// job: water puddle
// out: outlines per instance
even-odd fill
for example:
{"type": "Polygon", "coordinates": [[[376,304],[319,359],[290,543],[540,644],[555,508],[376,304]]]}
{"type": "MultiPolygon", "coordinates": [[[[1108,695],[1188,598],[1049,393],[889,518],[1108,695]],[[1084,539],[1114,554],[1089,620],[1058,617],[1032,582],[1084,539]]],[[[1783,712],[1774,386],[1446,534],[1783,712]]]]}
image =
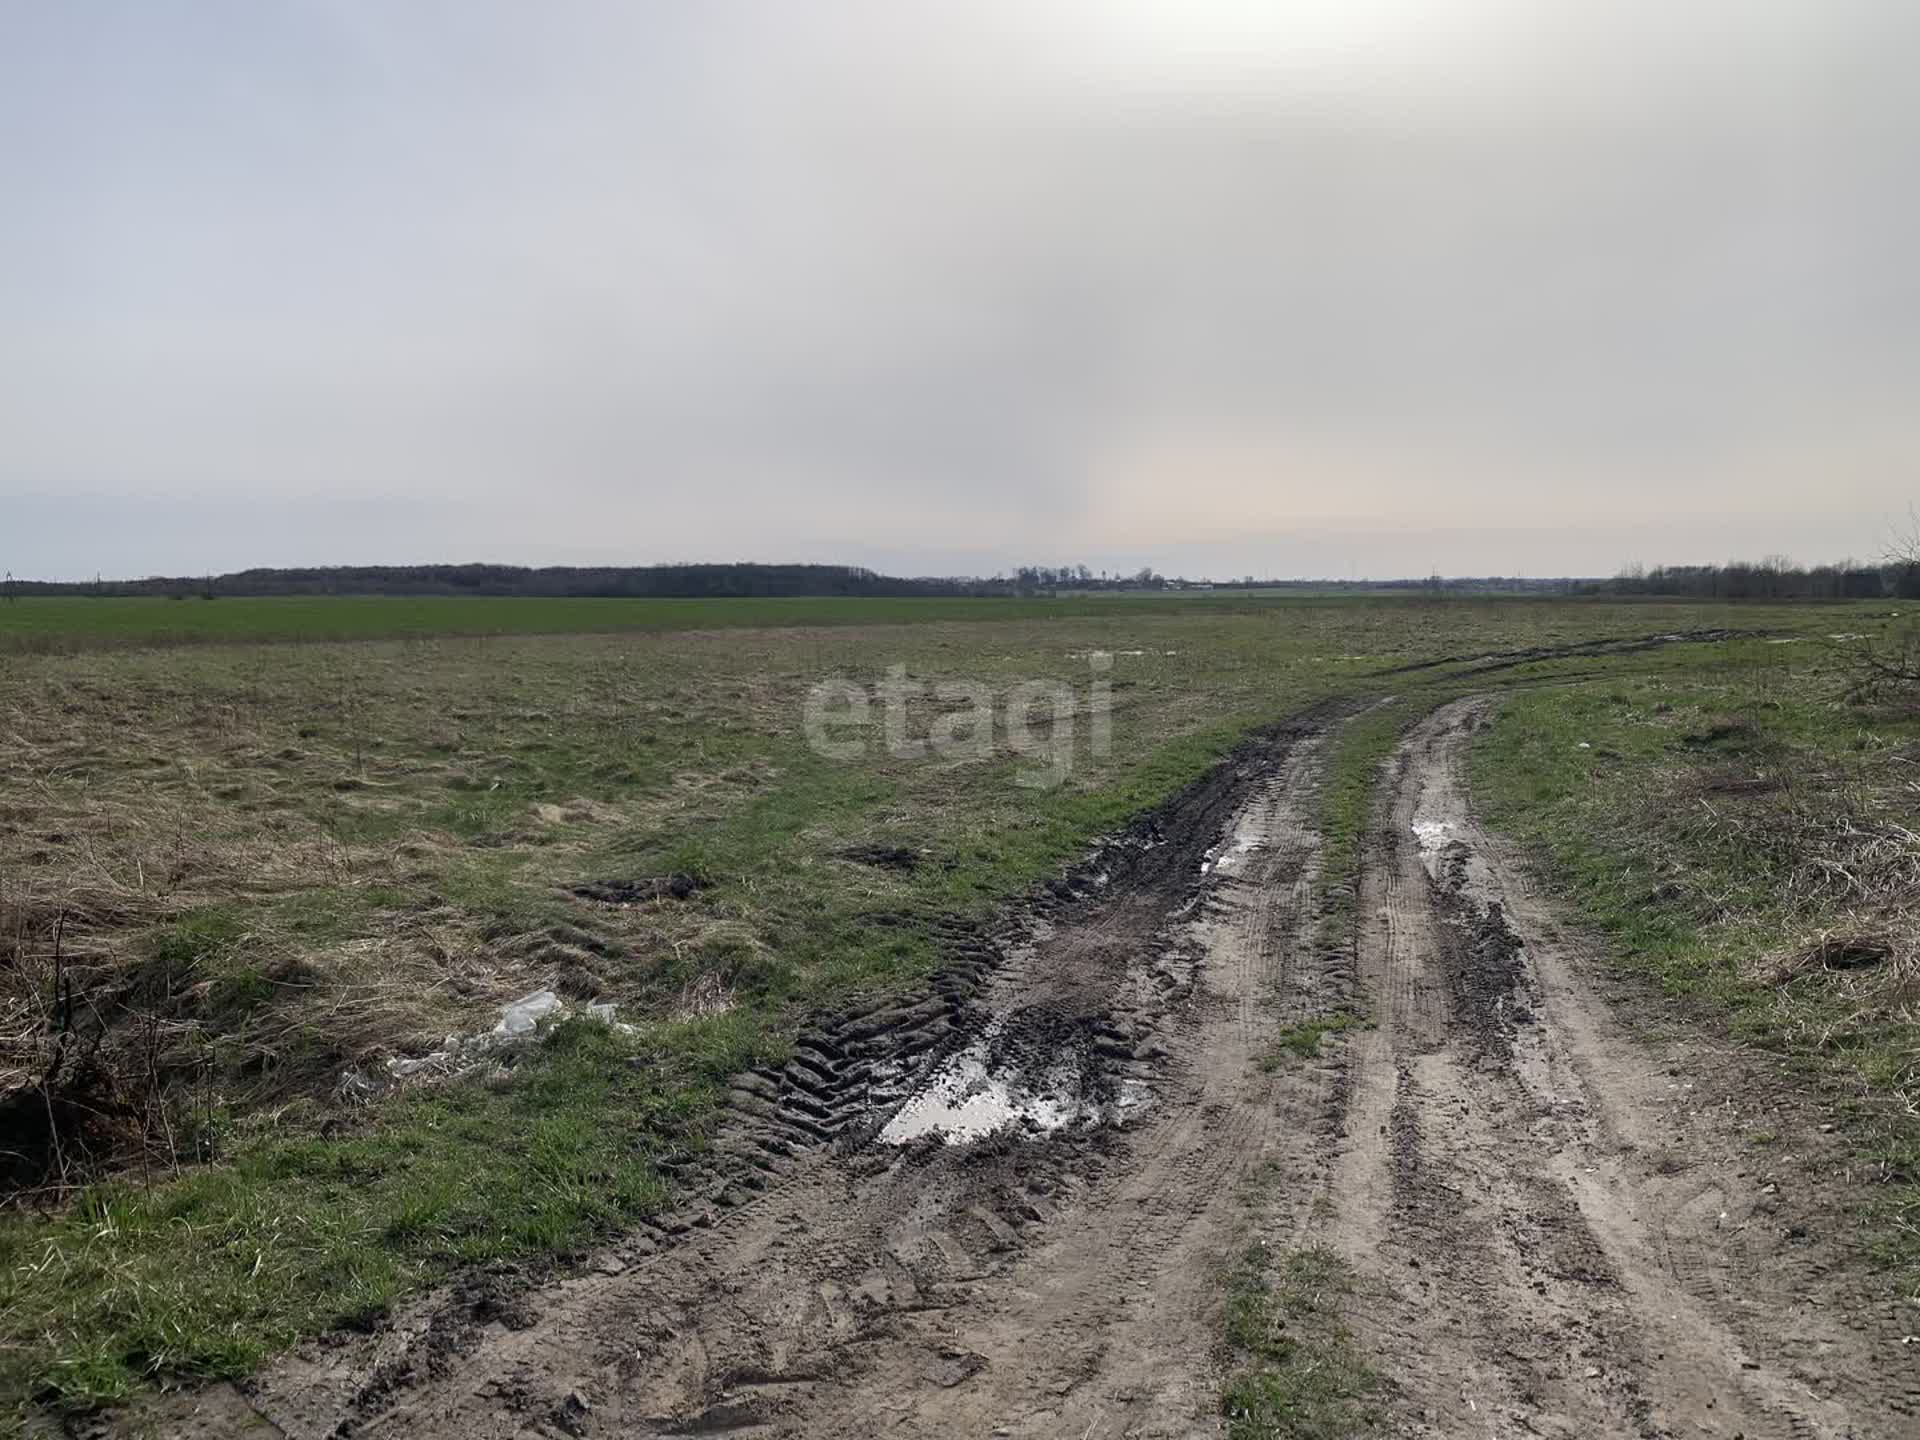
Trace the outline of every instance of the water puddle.
{"type": "Polygon", "coordinates": [[[1122,1080],[1117,1098],[1103,1103],[1086,1095],[1086,1075],[1081,1061],[1074,1056],[1027,1075],[1005,1073],[1004,1068],[996,1069],[992,1056],[996,1031],[991,1032],[949,1059],[882,1129],[878,1138],[882,1144],[901,1145],[935,1134],[948,1143],[966,1143],[1014,1128],[1042,1134],[1116,1118],[1143,1106],[1147,1089],[1137,1081],[1122,1080]]]}
{"type": "Polygon", "coordinates": [[[1200,870],[1203,875],[1213,872],[1233,870],[1244,862],[1247,856],[1262,848],[1265,842],[1257,836],[1243,835],[1236,838],[1229,844],[1218,847],[1201,860],[1200,870]]]}
{"type": "Polygon", "coordinates": [[[1414,820],[1410,826],[1419,848],[1421,862],[1431,877],[1437,881],[1441,878],[1443,857],[1450,846],[1457,842],[1454,822],[1443,820],[1414,820]]]}

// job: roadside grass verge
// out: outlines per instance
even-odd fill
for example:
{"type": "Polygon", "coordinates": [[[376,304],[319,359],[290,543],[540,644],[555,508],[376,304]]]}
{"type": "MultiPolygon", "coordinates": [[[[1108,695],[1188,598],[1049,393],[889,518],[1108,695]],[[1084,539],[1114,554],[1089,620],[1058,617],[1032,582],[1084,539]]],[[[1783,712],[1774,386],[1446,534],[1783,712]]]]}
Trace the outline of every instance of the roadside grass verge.
{"type": "Polygon", "coordinates": [[[95,1186],[58,1219],[0,1225],[0,1379],[9,1393],[76,1408],[122,1397],[147,1379],[238,1376],[304,1332],[372,1322],[396,1297],[461,1265],[570,1252],[658,1208],[667,1190],[653,1163],[663,1151],[698,1143],[694,1125],[730,1072],[753,1059],[765,1040],[751,1026],[724,1019],[674,1034],[629,1038],[593,1021],[563,1022],[486,1080],[400,1095],[347,1135],[330,1138],[280,1116],[236,1137],[232,1159],[147,1188],[126,1181],[95,1186]]]}
{"type": "Polygon", "coordinates": [[[1738,647],[1692,666],[1513,695],[1474,746],[1471,765],[1475,796],[1490,823],[1534,847],[1620,960],[1693,1003],[1740,1040],[1766,1048],[1836,1086],[1856,1122],[1848,1128],[1876,1185],[1874,1244],[1913,1289],[1920,1276],[1920,933],[1920,807],[1912,772],[1920,753],[1920,711],[1848,704],[1837,659],[1815,651],[1788,664],[1777,652],[1738,647]]]}
{"type": "Polygon", "coordinates": [[[1364,1362],[1340,1312],[1353,1287],[1351,1270],[1335,1252],[1319,1247],[1276,1252],[1260,1243],[1245,1249],[1233,1262],[1226,1283],[1225,1337],[1231,1370],[1221,1401],[1230,1440],[1345,1440],[1377,1433],[1383,1418],[1376,1402],[1383,1385],[1378,1375],[1364,1362]]]}

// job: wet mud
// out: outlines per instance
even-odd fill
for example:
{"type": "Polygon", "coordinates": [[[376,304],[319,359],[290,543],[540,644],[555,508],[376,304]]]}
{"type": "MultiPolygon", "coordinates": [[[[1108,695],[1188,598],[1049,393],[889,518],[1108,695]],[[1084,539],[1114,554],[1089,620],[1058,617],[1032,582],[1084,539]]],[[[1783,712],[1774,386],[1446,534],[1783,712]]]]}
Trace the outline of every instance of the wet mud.
{"type": "Polygon", "coordinates": [[[1355,964],[1377,1024],[1355,1041],[1347,1063],[1352,1096],[1327,1184],[1325,1218],[1306,1230],[1351,1258],[1366,1291],[1357,1327],[1393,1383],[1399,1431],[1416,1435],[1849,1437],[1914,1434],[1915,1370],[1888,1362],[1901,1351],[1897,1309],[1862,1286],[1866,1267],[1830,1226],[1848,1210],[1842,1192],[1796,1176],[1792,1201],[1747,1140],[1759,1124],[1817,1134],[1806,1094],[1755,1057],[1683,1043],[1650,1046],[1632,1030],[1659,1002],[1630,986],[1607,998],[1599,958],[1529,883],[1519,858],[1475,821],[1464,783],[1464,757],[1488,705],[1468,700],[1443,707],[1415,728],[1386,771],[1380,821],[1365,855],[1355,964]]]}

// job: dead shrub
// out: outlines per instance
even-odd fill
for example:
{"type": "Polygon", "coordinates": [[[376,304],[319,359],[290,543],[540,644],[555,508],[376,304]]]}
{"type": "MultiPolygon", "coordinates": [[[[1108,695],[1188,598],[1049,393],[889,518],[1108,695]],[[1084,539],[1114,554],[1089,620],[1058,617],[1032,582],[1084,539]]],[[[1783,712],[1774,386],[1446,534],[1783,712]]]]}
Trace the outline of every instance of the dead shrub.
{"type": "Polygon", "coordinates": [[[1908,625],[1881,639],[1862,637],[1837,642],[1844,678],[1841,695],[1851,704],[1880,706],[1909,713],[1920,708],[1920,627],[1908,625]]]}
{"type": "Polygon", "coordinates": [[[1841,903],[1873,911],[1906,910],[1920,895],[1920,834],[1890,819],[1871,819],[1844,812],[1810,818],[1806,834],[1799,838],[1802,853],[1787,880],[1788,893],[1802,908],[1841,903]]]}

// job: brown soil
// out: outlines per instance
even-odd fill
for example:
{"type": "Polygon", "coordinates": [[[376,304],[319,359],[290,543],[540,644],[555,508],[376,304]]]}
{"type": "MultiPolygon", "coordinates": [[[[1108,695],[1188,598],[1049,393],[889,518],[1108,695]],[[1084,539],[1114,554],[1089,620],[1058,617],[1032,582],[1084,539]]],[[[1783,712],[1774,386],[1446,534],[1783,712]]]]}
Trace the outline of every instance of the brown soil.
{"type": "Polygon", "coordinates": [[[527,1290],[478,1278],[435,1296],[382,1332],[307,1345],[246,1388],[209,1391],[171,1413],[167,1428],[222,1433],[266,1421],[288,1436],[746,1435],[1193,1436],[1218,1431],[1220,1260],[1253,1229],[1272,1245],[1330,1244],[1363,1278],[1351,1320],[1405,1434],[1885,1437],[1915,1433],[1916,1372],[1891,1301],[1869,1304],[1835,1179],[1819,1174],[1820,1117],[1760,1059],[1673,1042],[1653,1049],[1624,1027],[1647,996],[1600,993],[1601,972],[1466,804],[1461,757],[1481,711],[1468,701],[1424,720],[1395,758],[1363,870],[1356,946],[1329,951],[1313,944],[1320,843],[1310,824],[1332,720],[1312,716],[1259,739],[1155,820],[1102,850],[1005,935],[956,939],[960,961],[925,998],[823,1026],[782,1071],[743,1077],[720,1168],[702,1175],[696,1201],[571,1278],[527,1290]],[[1323,1060],[1260,1065],[1286,1025],[1353,1003],[1378,1023],[1329,1042],[1323,1060]],[[1759,1125],[1793,1136],[1793,1156],[1757,1158],[1748,1138],[1759,1125]]]}
{"type": "Polygon", "coordinates": [[[1463,787],[1463,756],[1483,707],[1468,701],[1443,708],[1420,725],[1394,760],[1389,814],[1369,853],[1360,900],[1359,972],[1378,1024],[1352,1047],[1344,1138],[1325,1183],[1332,1211],[1316,1228],[1372,1281],[1357,1326],[1398,1386],[1400,1415],[1409,1434],[1884,1437],[1915,1433],[1920,1383],[1891,1301],[1867,1298],[1844,1186],[1820,1173],[1823,1144],[1842,1167],[1841,1143],[1823,1135],[1804,1081],[1790,1083],[1760,1057],[1695,1041],[1649,1046],[1626,1026],[1658,1015],[1649,996],[1599,994],[1599,967],[1533,888],[1510,848],[1475,824],[1463,787]],[[1790,1154],[1760,1155],[1751,1139],[1762,1128],[1789,1137],[1790,1154]]]}

